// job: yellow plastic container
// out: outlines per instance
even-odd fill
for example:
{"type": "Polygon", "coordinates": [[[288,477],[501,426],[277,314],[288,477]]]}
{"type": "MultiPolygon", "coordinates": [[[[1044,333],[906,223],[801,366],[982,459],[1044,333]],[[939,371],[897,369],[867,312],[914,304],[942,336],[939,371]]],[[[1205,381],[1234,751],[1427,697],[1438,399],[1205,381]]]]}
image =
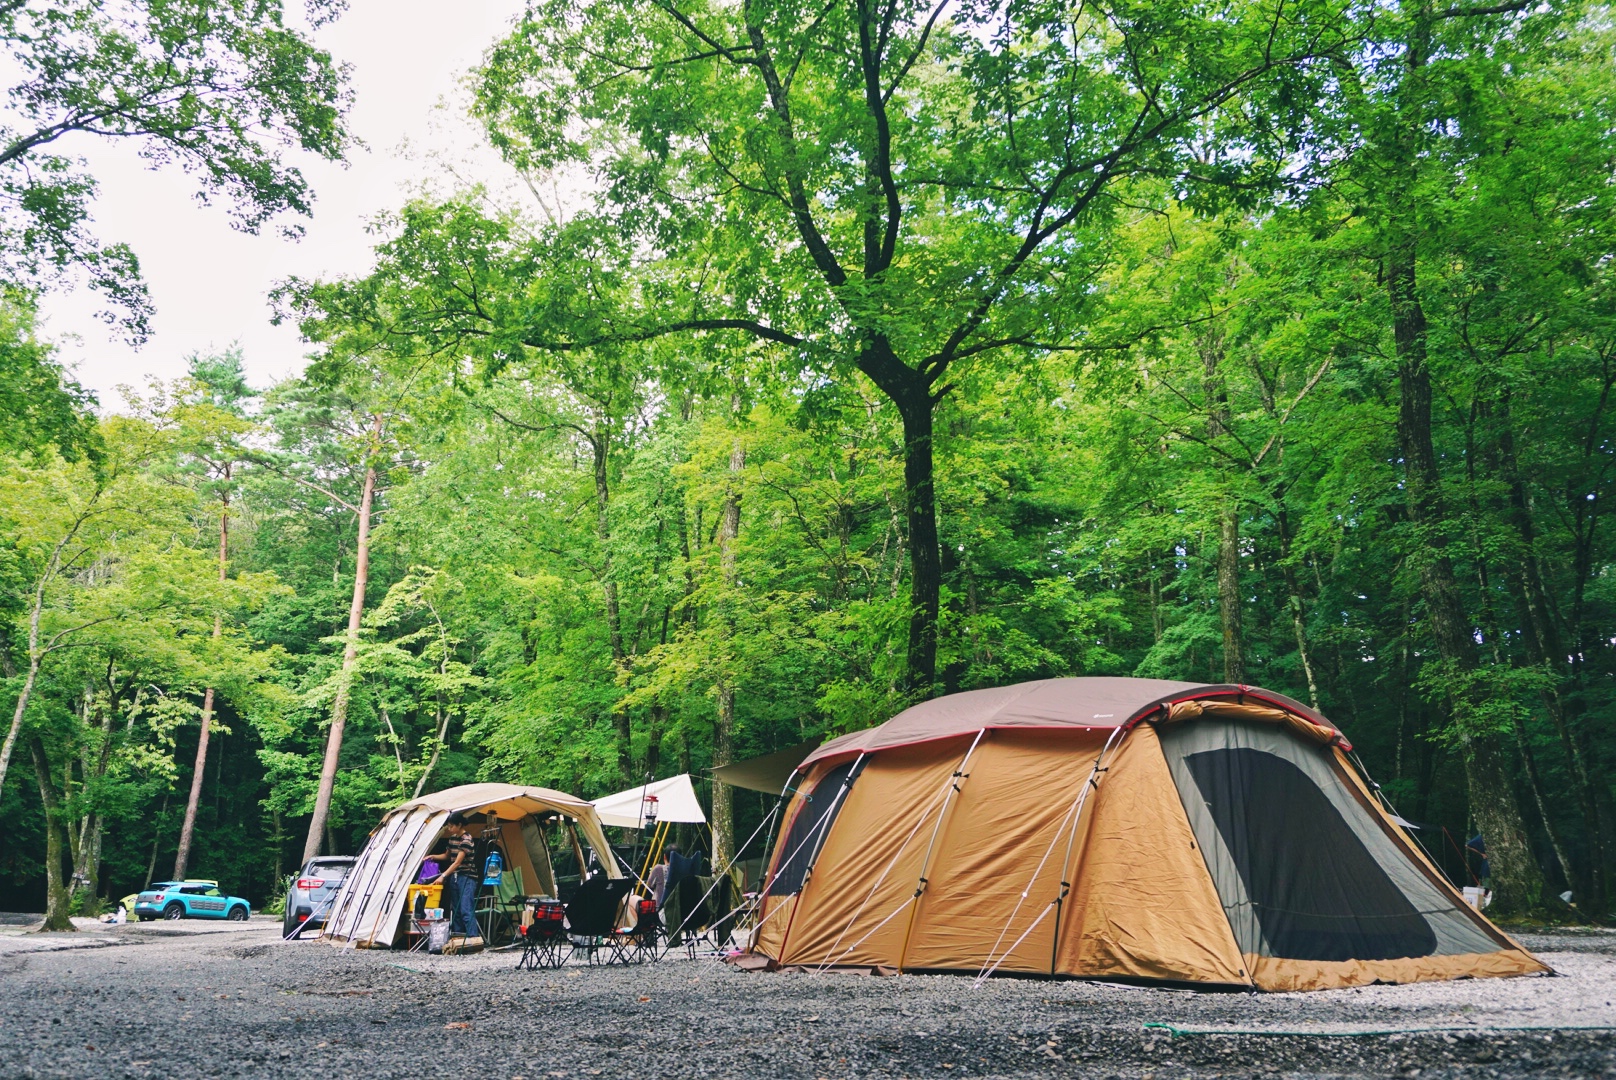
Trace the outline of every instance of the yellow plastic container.
{"type": "Polygon", "coordinates": [[[443,884],[426,885],[418,884],[413,884],[408,887],[406,910],[413,913],[415,909],[416,897],[423,894],[426,896],[425,908],[437,908],[442,906],[442,900],[443,884]]]}

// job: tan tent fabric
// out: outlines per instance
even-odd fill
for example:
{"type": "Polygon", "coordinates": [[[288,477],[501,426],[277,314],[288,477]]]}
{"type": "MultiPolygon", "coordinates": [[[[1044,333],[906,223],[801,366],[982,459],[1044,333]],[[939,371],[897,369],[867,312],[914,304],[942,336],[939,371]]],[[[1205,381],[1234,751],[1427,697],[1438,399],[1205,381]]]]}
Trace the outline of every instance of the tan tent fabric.
{"type": "MultiPolygon", "coordinates": [[[[979,745],[940,843],[902,963],[908,969],[959,969],[962,958],[976,958],[978,970],[992,951],[996,960],[1035,923],[1060,890],[1060,874],[1071,824],[1067,816],[1109,732],[1076,733],[1029,731],[1013,733],[992,732],[979,745]],[[1030,894],[1013,919],[1008,918],[1023,890],[1030,894]],[[1049,852],[1041,873],[1037,863],[1049,852]]],[[[1003,962],[1001,971],[1030,973],[1049,973],[1056,925],[1052,912],[1003,962]]],[[[873,955],[864,962],[893,963],[873,955]]],[[[885,913],[879,912],[863,921],[874,923],[885,913]]],[[[904,883],[912,892],[914,877],[904,883]]]]}
{"type": "MultiPolygon", "coordinates": [[[[768,887],[780,862],[791,855],[777,844],[773,857],[773,865],[766,876],[764,894],[760,907],[756,946],[772,956],[778,957],[792,921],[792,911],[796,902],[796,895],[776,896],[768,894],[768,887]]],[[[811,766],[804,766],[796,789],[782,814],[781,838],[790,836],[793,823],[804,808],[808,797],[816,792],[820,783],[831,767],[829,763],[821,762],[811,766]]]]}
{"type": "MultiPolygon", "coordinates": [[[[835,824],[829,831],[802,895],[805,906],[811,903],[815,918],[810,922],[796,920],[784,942],[784,964],[823,965],[858,940],[913,893],[941,796],[965,750],[965,740],[951,740],[917,747],[902,759],[874,757],[849,790],[835,824]],[[862,905],[867,913],[845,936],[841,933],[862,905]],[[913,826],[930,808],[927,824],[917,831],[913,826]],[[896,864],[882,881],[882,873],[896,859],[896,864]],[[906,845],[902,842],[912,833],[916,836],[906,845]]],[[[891,920],[862,946],[839,962],[846,964],[891,963],[872,958],[897,955],[908,921],[901,916],[891,920]]]]}
{"type": "Polygon", "coordinates": [[[1215,889],[1180,806],[1154,729],[1146,724],[1129,735],[1116,754],[1093,801],[1078,860],[1082,872],[1076,876],[1060,943],[1059,970],[1136,978],[1249,985],[1248,965],[1241,957],[1215,889]]]}
{"type": "MultiPolygon", "coordinates": [[[[887,966],[911,970],[998,971],[1294,990],[1425,979],[1539,973],[1546,968],[1463,903],[1367,790],[1344,755],[1350,744],[1327,719],[1284,696],[1257,688],[1124,679],[1058,679],[953,695],[913,707],[879,727],[828,742],[809,755],[780,831],[786,838],[796,817],[828,773],[859,765],[799,892],[765,899],[755,948],[784,965],[887,966]],[[1253,802],[1278,782],[1303,785],[1283,797],[1320,810],[1345,845],[1326,849],[1307,843],[1305,817],[1285,818],[1289,832],[1274,833],[1253,802]],[[1240,882],[1254,847],[1227,848],[1226,828],[1252,828],[1313,869],[1307,877],[1290,877],[1271,863],[1249,888],[1240,882]],[[1399,959],[1297,960],[1285,956],[1386,955],[1430,947],[1432,953],[1399,959]],[[1303,888],[1304,911],[1286,907],[1277,889],[1303,888]],[[1386,918],[1413,920],[1414,936],[1395,937],[1386,918]],[[1242,956],[1241,934],[1250,935],[1256,952],[1242,956]],[[1075,824],[1070,812],[1085,789],[1088,793],[1075,824]],[[1387,879],[1372,889],[1367,883],[1379,866],[1387,879]],[[1336,861],[1349,847],[1358,864],[1336,861]],[[1471,950],[1496,941],[1496,952],[1471,950]]],[[[770,880],[786,855],[777,839],[770,880]]]]}
{"type": "Polygon", "coordinates": [[[1047,679],[1005,687],[969,691],[929,700],[913,706],[882,725],[826,742],[805,760],[809,762],[966,735],[982,729],[1049,728],[1106,730],[1125,724],[1141,710],[1165,698],[1201,689],[1201,685],[1159,679],[1047,679]]]}
{"type": "Polygon", "coordinates": [[[1306,991],[1368,985],[1375,983],[1396,984],[1466,978],[1518,976],[1547,973],[1548,967],[1525,952],[1512,950],[1481,954],[1466,954],[1372,961],[1316,962],[1248,956],[1258,988],[1268,992],[1306,991]]]}
{"type": "Polygon", "coordinates": [[[1177,701],[1167,706],[1163,722],[1176,723],[1208,717],[1224,719],[1241,719],[1280,724],[1311,740],[1327,744],[1342,742],[1341,733],[1329,724],[1321,724],[1281,708],[1239,700],[1198,700],[1177,701]]]}
{"type": "MultiPolygon", "coordinates": [[[[480,814],[518,827],[538,816],[555,812],[574,820],[574,827],[600,858],[608,877],[622,877],[591,802],[545,788],[493,783],[481,783],[446,789],[402,804],[387,813],[367,841],[349,873],[320,937],[325,940],[364,947],[392,947],[401,924],[408,887],[451,812],[480,814]]],[[[521,842],[507,848],[522,868],[525,887],[534,888],[543,878],[521,842]]],[[[511,832],[502,824],[502,837],[510,844],[511,832]]]]}

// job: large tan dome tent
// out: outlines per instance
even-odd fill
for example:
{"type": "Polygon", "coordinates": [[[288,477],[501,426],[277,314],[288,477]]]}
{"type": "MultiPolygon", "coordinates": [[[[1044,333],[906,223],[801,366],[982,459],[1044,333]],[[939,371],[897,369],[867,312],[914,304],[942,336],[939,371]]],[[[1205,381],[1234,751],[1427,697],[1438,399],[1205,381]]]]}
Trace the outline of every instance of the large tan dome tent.
{"type": "Polygon", "coordinates": [[[1377,799],[1348,756],[1350,744],[1329,721],[1295,700],[1254,687],[1121,678],[1070,678],[960,693],[921,703],[880,726],[826,742],[801,763],[775,845],[756,940],[756,950],[782,965],[1076,976],[1293,990],[1464,977],[1542,973],[1548,969],[1469,906],[1377,799]]]}

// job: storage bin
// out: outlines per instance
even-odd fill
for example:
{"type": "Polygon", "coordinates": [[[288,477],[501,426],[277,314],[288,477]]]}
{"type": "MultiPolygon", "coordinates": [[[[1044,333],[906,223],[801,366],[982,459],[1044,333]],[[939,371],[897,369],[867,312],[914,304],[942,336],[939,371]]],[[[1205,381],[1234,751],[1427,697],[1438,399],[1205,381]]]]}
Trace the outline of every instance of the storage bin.
{"type": "Polygon", "coordinates": [[[428,909],[442,907],[443,884],[427,885],[413,884],[408,887],[407,898],[407,911],[413,914],[417,895],[426,895],[426,905],[428,909]]]}

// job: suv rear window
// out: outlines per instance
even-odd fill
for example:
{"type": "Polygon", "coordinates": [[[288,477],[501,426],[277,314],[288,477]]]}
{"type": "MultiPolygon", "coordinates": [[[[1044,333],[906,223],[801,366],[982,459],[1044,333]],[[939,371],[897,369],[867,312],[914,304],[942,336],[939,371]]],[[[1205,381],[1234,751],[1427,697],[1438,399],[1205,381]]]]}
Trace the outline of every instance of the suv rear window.
{"type": "Polygon", "coordinates": [[[310,866],[306,876],[321,878],[329,882],[342,881],[353,866],[350,862],[323,864],[317,863],[310,866]]]}

